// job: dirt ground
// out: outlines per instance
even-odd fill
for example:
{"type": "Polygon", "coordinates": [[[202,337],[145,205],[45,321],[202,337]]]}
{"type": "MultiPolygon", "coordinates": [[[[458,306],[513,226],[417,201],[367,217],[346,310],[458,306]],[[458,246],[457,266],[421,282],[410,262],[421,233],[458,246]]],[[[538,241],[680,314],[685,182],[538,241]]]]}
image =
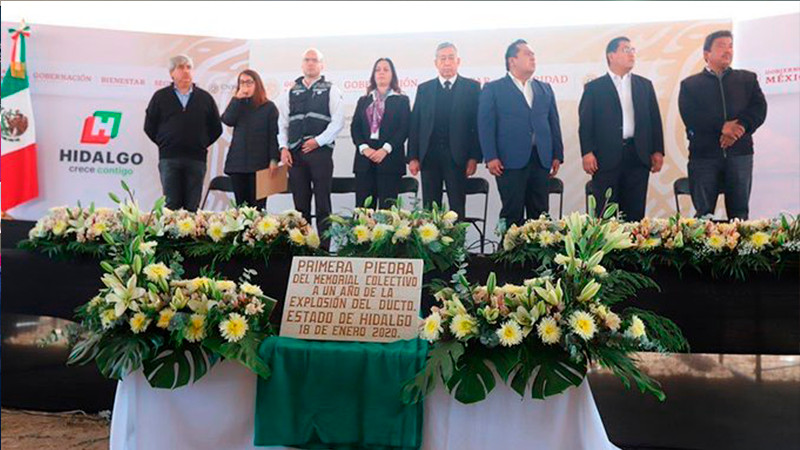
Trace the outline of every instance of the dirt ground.
{"type": "Polygon", "coordinates": [[[0,443],[3,450],[11,449],[52,450],[72,449],[91,450],[104,450],[109,448],[109,423],[107,419],[98,415],[85,415],[81,413],[45,413],[6,409],[2,409],[1,418],[2,425],[0,443]]]}

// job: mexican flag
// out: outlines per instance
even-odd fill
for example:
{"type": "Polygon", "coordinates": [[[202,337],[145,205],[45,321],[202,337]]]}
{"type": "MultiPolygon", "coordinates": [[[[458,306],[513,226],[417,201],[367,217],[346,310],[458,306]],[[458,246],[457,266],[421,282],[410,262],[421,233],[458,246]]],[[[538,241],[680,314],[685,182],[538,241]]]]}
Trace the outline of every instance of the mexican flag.
{"type": "Polygon", "coordinates": [[[6,211],[22,203],[38,197],[37,150],[35,138],[34,118],[32,109],[30,91],[26,65],[26,38],[30,36],[29,27],[23,23],[18,29],[8,29],[12,36],[12,45],[10,65],[0,85],[1,103],[0,109],[1,137],[0,181],[2,181],[2,211],[6,211]]]}

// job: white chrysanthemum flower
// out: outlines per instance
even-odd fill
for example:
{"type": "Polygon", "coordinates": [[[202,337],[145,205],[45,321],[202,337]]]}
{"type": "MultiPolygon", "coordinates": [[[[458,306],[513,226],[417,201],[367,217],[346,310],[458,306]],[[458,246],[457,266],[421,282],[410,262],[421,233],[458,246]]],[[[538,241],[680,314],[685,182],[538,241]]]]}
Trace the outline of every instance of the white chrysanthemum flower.
{"type": "Polygon", "coordinates": [[[373,229],[371,233],[370,239],[374,242],[379,241],[383,239],[390,233],[395,229],[391,225],[383,224],[377,224],[373,229]]]}
{"type": "Polygon", "coordinates": [[[591,340],[596,331],[596,325],[592,315],[584,311],[574,311],[569,319],[569,324],[573,332],[586,341],[591,340]]]}
{"type": "Polygon", "coordinates": [[[219,325],[219,329],[222,336],[229,342],[237,342],[243,338],[249,328],[247,321],[243,316],[237,313],[231,313],[226,320],[222,321],[219,325]]]}
{"type": "Polygon", "coordinates": [[[272,216],[267,216],[258,222],[256,228],[259,233],[264,236],[272,236],[278,233],[280,222],[272,216]]]}
{"type": "Polygon", "coordinates": [[[626,331],[625,334],[627,336],[634,339],[639,339],[645,337],[646,333],[645,326],[642,320],[638,316],[634,315],[631,318],[631,324],[626,331]]]}
{"type": "Polygon", "coordinates": [[[458,339],[462,339],[473,335],[477,332],[478,326],[477,320],[473,317],[467,314],[458,314],[451,320],[450,329],[451,333],[458,339]]]}
{"type": "Polygon", "coordinates": [[[441,324],[442,320],[441,315],[437,312],[438,313],[433,313],[426,318],[423,322],[420,333],[420,337],[431,342],[438,340],[443,330],[441,324]]]}
{"type": "Polygon", "coordinates": [[[353,228],[353,234],[355,237],[358,244],[363,243],[369,241],[370,237],[370,232],[368,227],[364,225],[358,225],[353,228]]]}
{"type": "Polygon", "coordinates": [[[153,264],[148,264],[143,270],[143,271],[149,281],[155,282],[155,283],[166,280],[169,275],[171,274],[172,270],[163,263],[157,263],[153,264]]]}
{"type": "Polygon", "coordinates": [[[226,291],[231,292],[236,290],[236,284],[234,281],[226,280],[217,280],[215,283],[217,289],[224,292],[226,291]]]}
{"type": "Polygon", "coordinates": [[[240,291],[248,295],[255,296],[262,296],[263,292],[260,287],[247,282],[240,285],[240,291]]]}
{"type": "Polygon", "coordinates": [[[211,241],[217,242],[224,238],[226,233],[225,227],[222,223],[214,221],[216,222],[211,222],[208,228],[207,235],[213,240],[211,241]]]}
{"type": "Polygon", "coordinates": [[[508,347],[514,346],[522,342],[523,338],[523,334],[519,325],[514,320],[508,320],[502,324],[502,326],[495,332],[499,338],[501,345],[508,347]]]}
{"type": "Polygon", "coordinates": [[[418,233],[422,242],[427,244],[434,241],[438,238],[439,234],[439,230],[433,223],[428,223],[421,226],[417,229],[417,233],[418,233]]]}
{"type": "Polygon", "coordinates": [[[561,337],[562,332],[556,321],[551,317],[545,317],[537,324],[537,333],[543,343],[550,345],[558,343],[561,337]]]}
{"type": "Polygon", "coordinates": [[[188,236],[194,234],[196,227],[195,220],[191,217],[190,217],[179,220],[177,223],[177,228],[179,236],[183,237],[188,236]]]}
{"type": "Polygon", "coordinates": [[[410,235],[412,230],[410,226],[409,226],[407,222],[403,221],[398,227],[394,234],[393,239],[392,237],[393,242],[397,242],[399,240],[403,240],[407,239],[410,235]]]}

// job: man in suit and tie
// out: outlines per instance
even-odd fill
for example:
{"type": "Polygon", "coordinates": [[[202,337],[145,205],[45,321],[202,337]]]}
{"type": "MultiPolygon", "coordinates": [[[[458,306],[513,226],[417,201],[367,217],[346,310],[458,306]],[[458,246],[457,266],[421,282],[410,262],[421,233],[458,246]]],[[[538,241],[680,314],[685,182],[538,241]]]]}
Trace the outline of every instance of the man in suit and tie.
{"type": "Polygon", "coordinates": [[[663,166],[664,148],[662,125],[659,107],[651,80],[631,73],[635,62],[635,50],[627,37],[616,37],[609,42],[606,49],[608,73],[586,84],[579,106],[579,133],[584,172],[592,176],[592,192],[598,201],[596,213],[600,214],[604,205],[604,196],[607,189],[611,187],[612,193],[610,201],[617,203],[624,218],[630,221],[640,221],[645,214],[649,174],[659,172],[663,166]]]}
{"type": "Polygon", "coordinates": [[[460,218],[464,218],[466,193],[465,188],[467,178],[475,173],[481,154],[477,130],[477,113],[480,85],[477,81],[458,75],[460,60],[455,45],[445,41],[437,47],[434,60],[439,76],[418,86],[411,118],[408,146],[409,171],[415,176],[421,169],[423,203],[428,208],[433,202],[442,205],[442,183],[446,187],[450,209],[456,212],[460,218]]]}
{"type": "Polygon", "coordinates": [[[563,160],[563,144],[554,92],[549,84],[533,79],[536,66],[535,54],[525,40],[519,39],[507,48],[505,56],[507,75],[500,79],[487,83],[482,91],[479,104],[478,125],[480,144],[489,172],[495,176],[502,203],[500,215],[507,225],[523,223],[526,210],[528,219],[537,218],[548,210],[549,178],[556,175],[563,160]]]}

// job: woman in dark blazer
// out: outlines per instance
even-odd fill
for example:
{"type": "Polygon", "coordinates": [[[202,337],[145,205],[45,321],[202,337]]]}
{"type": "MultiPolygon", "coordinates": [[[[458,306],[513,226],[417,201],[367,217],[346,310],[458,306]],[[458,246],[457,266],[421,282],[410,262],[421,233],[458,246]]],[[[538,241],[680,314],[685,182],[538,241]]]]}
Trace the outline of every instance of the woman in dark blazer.
{"type": "Polygon", "coordinates": [[[260,77],[255,71],[249,69],[239,73],[236,92],[221,117],[223,123],[233,128],[233,136],[226,160],[224,171],[231,178],[237,205],[246,204],[264,209],[266,199],[256,202],[256,172],[269,167],[274,170],[280,158],[278,148],[278,110],[275,104],[267,98],[267,94],[260,77]]]}
{"type": "Polygon", "coordinates": [[[358,206],[363,206],[365,200],[369,197],[373,198],[372,206],[384,208],[390,206],[398,196],[402,177],[405,173],[405,143],[409,132],[410,105],[409,98],[401,92],[394,65],[389,58],[380,58],[374,63],[367,95],[359,98],[351,125],[351,135],[356,148],[354,167],[356,183],[356,201],[358,206]]]}

